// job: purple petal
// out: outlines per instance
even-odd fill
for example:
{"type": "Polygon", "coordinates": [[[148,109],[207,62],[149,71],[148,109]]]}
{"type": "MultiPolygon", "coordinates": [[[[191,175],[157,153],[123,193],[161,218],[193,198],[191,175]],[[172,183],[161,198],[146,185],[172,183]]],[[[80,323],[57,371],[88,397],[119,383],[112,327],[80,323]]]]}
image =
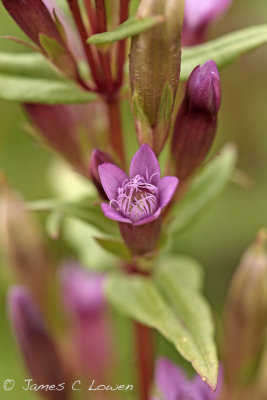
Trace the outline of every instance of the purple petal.
{"type": "Polygon", "coordinates": [[[148,144],[143,144],[135,154],[132,159],[130,167],[130,179],[134,178],[137,175],[139,175],[146,179],[149,183],[152,176],[153,177],[151,182],[155,185],[157,184],[160,178],[161,173],[159,164],[157,159],[153,151],[148,144]]]}
{"type": "Polygon", "coordinates": [[[165,358],[159,358],[156,363],[155,380],[156,385],[159,390],[164,396],[164,398],[168,399],[172,399],[176,397],[174,397],[187,382],[186,376],[180,368],[175,364],[169,360],[165,358]]]}
{"type": "Polygon", "coordinates": [[[101,206],[103,212],[106,217],[113,220],[120,222],[128,223],[132,223],[133,222],[129,219],[125,217],[108,204],[106,203],[102,203],[101,206]]]}
{"type": "Polygon", "coordinates": [[[159,207],[155,213],[148,216],[142,219],[135,222],[134,223],[133,225],[136,226],[138,226],[146,224],[151,222],[155,220],[160,216],[161,212],[161,207],[159,207]]]}
{"type": "Polygon", "coordinates": [[[185,5],[185,21],[188,26],[192,29],[198,27],[198,26],[207,24],[211,22],[215,19],[222,15],[231,4],[232,0],[207,0],[203,1],[195,0],[186,0],[185,5]]]}
{"type": "Polygon", "coordinates": [[[165,177],[161,179],[158,185],[160,199],[159,197],[159,203],[161,208],[165,207],[169,202],[172,198],[177,188],[179,182],[178,178],[171,176],[165,176],[165,177]]]}
{"type": "Polygon", "coordinates": [[[123,182],[128,179],[128,178],[124,171],[123,171],[117,166],[113,164],[109,163],[105,163],[100,165],[98,169],[101,182],[104,189],[107,195],[110,200],[115,199],[117,198],[118,192],[118,188],[121,187],[123,182]]]}
{"type": "Polygon", "coordinates": [[[88,271],[73,263],[67,263],[61,268],[60,275],[62,286],[63,298],[65,306],[72,312],[75,314],[94,315],[105,307],[105,301],[103,291],[104,275],[99,273],[88,271]]]}

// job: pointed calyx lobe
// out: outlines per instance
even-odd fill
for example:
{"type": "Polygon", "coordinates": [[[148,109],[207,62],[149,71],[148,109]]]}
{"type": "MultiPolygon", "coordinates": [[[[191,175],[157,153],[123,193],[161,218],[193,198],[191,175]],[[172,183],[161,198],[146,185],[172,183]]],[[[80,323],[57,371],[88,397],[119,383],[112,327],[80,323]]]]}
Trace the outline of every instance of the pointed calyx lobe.
{"type": "Polygon", "coordinates": [[[194,172],[196,168],[202,164],[209,151],[214,139],[217,127],[217,118],[221,100],[220,78],[216,64],[211,59],[202,66],[197,66],[191,74],[187,83],[186,92],[177,116],[174,126],[171,148],[175,165],[175,172],[179,179],[186,179],[194,172]]]}
{"type": "Polygon", "coordinates": [[[53,62],[55,66],[63,72],[67,76],[73,79],[77,79],[78,75],[78,71],[77,66],[65,39],[65,34],[62,25],[59,27],[60,22],[54,20],[55,16],[48,9],[42,0],[1,0],[7,11],[24,32],[38,47],[43,54],[53,62]]]}
{"type": "Polygon", "coordinates": [[[139,149],[132,159],[129,174],[129,178],[120,168],[113,164],[106,163],[99,166],[99,174],[102,185],[109,200],[109,204],[103,203],[102,209],[106,217],[117,221],[122,224],[121,229],[125,240],[133,252],[145,252],[152,251],[156,244],[160,231],[160,227],[159,218],[162,210],[170,201],[178,185],[178,178],[170,176],[162,178],[159,163],[152,149],[147,144],[143,144],[139,149]],[[151,243],[137,245],[138,236],[147,236],[146,241],[150,241],[151,243]],[[138,231],[135,227],[142,227],[147,231],[145,235],[138,235],[138,231]],[[159,225],[158,229],[151,228],[151,223],[159,219],[156,225],[159,225]]]}
{"type": "Polygon", "coordinates": [[[131,83],[132,101],[139,144],[148,143],[157,156],[163,147],[169,132],[174,101],[178,86],[181,58],[180,49],[184,0],[142,0],[139,6],[138,15],[141,19],[155,15],[162,15],[164,21],[157,26],[139,35],[133,37],[131,46],[130,57],[130,77],[131,83]]]}

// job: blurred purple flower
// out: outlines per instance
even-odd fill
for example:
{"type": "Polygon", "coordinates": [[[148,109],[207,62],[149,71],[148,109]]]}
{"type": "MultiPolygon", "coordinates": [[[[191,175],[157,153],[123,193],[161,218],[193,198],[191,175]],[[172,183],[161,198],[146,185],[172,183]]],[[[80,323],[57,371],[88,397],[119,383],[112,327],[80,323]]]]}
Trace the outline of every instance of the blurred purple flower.
{"type": "Polygon", "coordinates": [[[184,26],[183,27],[183,45],[188,46],[198,44],[204,41],[205,35],[208,28],[211,24],[214,21],[218,18],[225,12],[232,2],[232,0],[186,0],[185,3],[184,26]]]}
{"type": "Polygon", "coordinates": [[[204,65],[195,67],[188,80],[185,95],[177,116],[174,126],[171,150],[174,157],[176,168],[176,175],[182,180],[188,177],[196,168],[202,164],[213,142],[215,136],[217,125],[217,118],[221,100],[220,76],[215,61],[209,60],[204,65]]]}
{"type": "Polygon", "coordinates": [[[73,320],[73,333],[77,351],[77,356],[79,367],[84,374],[96,379],[103,379],[106,375],[111,365],[112,354],[111,347],[111,334],[107,314],[106,303],[103,292],[104,274],[86,271],[78,266],[71,264],[67,264],[61,268],[61,279],[64,304],[73,320]]]}
{"type": "Polygon", "coordinates": [[[129,177],[117,166],[113,164],[105,163],[99,166],[99,173],[102,185],[110,202],[109,204],[102,203],[102,209],[106,217],[119,222],[130,224],[137,226],[147,224],[157,219],[160,215],[162,210],[169,202],[173,196],[178,184],[178,179],[172,176],[168,176],[161,178],[161,170],[157,159],[152,149],[147,144],[143,144],[136,153],[133,158],[130,166],[129,177]]]}
{"type": "MultiPolygon", "coordinates": [[[[49,333],[41,316],[29,292],[22,286],[16,286],[11,288],[8,295],[8,310],[13,330],[24,358],[26,364],[31,375],[37,385],[54,385],[58,386],[67,380],[63,371],[60,358],[53,340],[49,333]]],[[[65,400],[68,396],[66,390],[57,392],[49,391],[42,392],[44,396],[51,400],[58,399],[65,400]]]]}
{"type": "Polygon", "coordinates": [[[222,370],[219,374],[218,386],[216,392],[214,394],[198,375],[191,380],[188,379],[183,371],[173,362],[165,358],[159,358],[156,363],[155,380],[156,392],[158,393],[157,397],[150,398],[153,400],[213,400],[217,399],[220,393],[222,384],[222,370]]]}

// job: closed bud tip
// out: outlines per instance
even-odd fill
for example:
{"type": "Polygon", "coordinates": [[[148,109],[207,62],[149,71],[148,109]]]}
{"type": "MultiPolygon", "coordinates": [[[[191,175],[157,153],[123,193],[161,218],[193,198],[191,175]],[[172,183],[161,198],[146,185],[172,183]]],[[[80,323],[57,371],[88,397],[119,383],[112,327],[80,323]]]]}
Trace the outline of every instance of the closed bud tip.
{"type": "Polygon", "coordinates": [[[212,114],[216,114],[219,110],[221,102],[221,95],[220,78],[217,66],[213,60],[210,60],[201,66],[197,66],[193,71],[188,81],[187,90],[187,94],[189,101],[189,107],[193,109],[206,111],[212,114]]]}
{"type": "Polygon", "coordinates": [[[180,179],[186,179],[194,172],[196,168],[202,164],[212,145],[215,136],[217,125],[217,117],[221,101],[221,92],[219,72],[214,61],[210,60],[203,65],[195,67],[188,80],[185,95],[177,116],[174,126],[171,150],[175,163],[176,175],[180,179]]]}

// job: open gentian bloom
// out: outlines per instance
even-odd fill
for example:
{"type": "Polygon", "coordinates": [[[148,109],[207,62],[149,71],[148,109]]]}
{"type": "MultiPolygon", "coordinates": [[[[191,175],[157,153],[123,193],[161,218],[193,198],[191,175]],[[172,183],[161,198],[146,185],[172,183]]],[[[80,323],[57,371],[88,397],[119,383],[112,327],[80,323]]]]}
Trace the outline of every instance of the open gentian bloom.
{"type": "Polygon", "coordinates": [[[208,386],[199,376],[195,376],[192,380],[189,380],[181,369],[176,364],[165,358],[159,358],[156,365],[155,376],[156,396],[150,399],[151,400],[217,400],[220,394],[222,383],[222,371],[220,370],[217,390],[214,394],[208,386]]]}
{"type": "Polygon", "coordinates": [[[172,176],[168,176],[161,178],[161,170],[157,159],[152,149],[147,144],[143,144],[136,153],[131,162],[129,176],[116,165],[108,163],[101,164],[98,169],[101,182],[107,196],[110,204],[102,203],[102,209],[106,217],[119,222],[119,224],[123,238],[133,254],[140,255],[154,251],[158,242],[161,229],[161,211],[170,201],[173,196],[178,184],[178,179],[172,176]]]}
{"type": "Polygon", "coordinates": [[[148,144],[144,144],[139,149],[134,156],[131,162],[129,176],[116,165],[108,163],[101,164],[99,167],[99,175],[104,189],[110,202],[110,204],[102,203],[102,209],[106,217],[119,222],[131,224],[136,226],[150,223],[159,217],[163,208],[169,203],[178,185],[178,179],[172,176],[168,176],[161,178],[161,173],[158,161],[153,151],[148,144]]]}

